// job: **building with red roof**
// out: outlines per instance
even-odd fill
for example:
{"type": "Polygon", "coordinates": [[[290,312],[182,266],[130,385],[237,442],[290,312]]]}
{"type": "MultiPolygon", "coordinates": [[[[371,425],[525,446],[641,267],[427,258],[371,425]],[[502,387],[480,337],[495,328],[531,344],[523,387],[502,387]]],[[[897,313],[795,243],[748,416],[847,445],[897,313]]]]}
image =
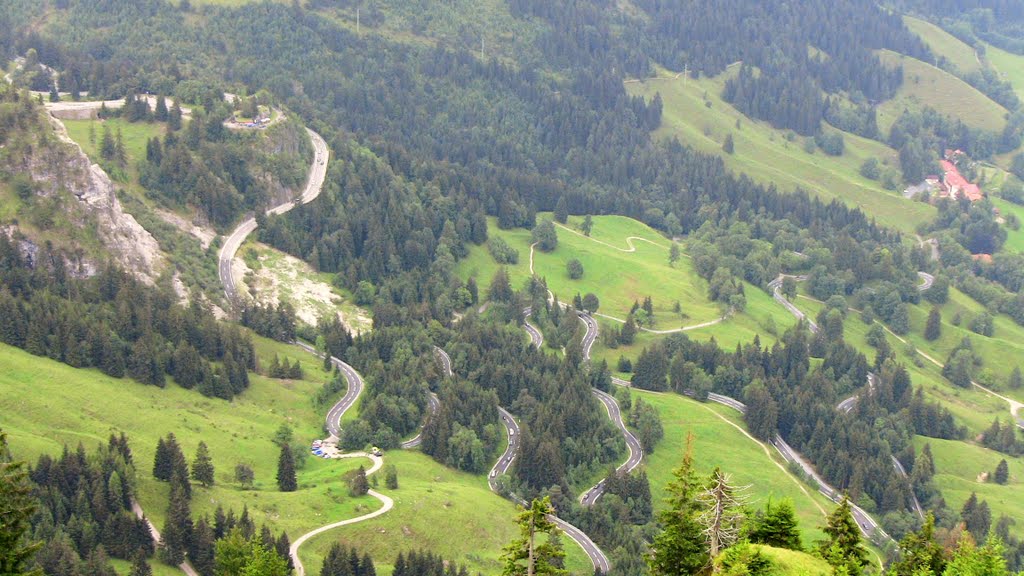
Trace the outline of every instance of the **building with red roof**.
{"type": "Polygon", "coordinates": [[[943,173],[942,182],[943,189],[950,198],[956,200],[962,197],[968,198],[972,203],[980,200],[985,196],[977,185],[970,182],[960,174],[955,164],[947,160],[941,160],[940,164],[943,173]]]}

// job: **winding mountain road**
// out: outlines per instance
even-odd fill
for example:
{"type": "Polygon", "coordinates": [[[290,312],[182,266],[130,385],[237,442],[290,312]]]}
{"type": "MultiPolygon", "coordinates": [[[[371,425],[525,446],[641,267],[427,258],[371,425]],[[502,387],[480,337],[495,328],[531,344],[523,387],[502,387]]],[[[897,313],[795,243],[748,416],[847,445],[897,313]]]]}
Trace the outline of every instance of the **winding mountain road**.
{"type": "MultiPolygon", "coordinates": [[[[329,153],[326,143],[319,134],[307,128],[315,153],[305,187],[297,199],[280,204],[267,210],[267,215],[278,215],[286,213],[295,207],[315,200],[321,193],[326,176],[329,153]]],[[[238,294],[232,269],[232,264],[238,250],[245,240],[257,227],[255,217],[250,217],[238,225],[224,240],[218,255],[218,272],[228,303],[238,303],[238,294]]]]}
{"type": "MultiPolygon", "coordinates": [[[[616,472],[630,473],[639,466],[644,456],[642,445],[633,433],[628,429],[623,420],[619,404],[613,396],[596,388],[592,388],[592,392],[603,404],[610,419],[622,433],[626,441],[629,454],[627,460],[617,467],[616,472]]],[[[580,312],[579,318],[586,328],[582,341],[582,352],[584,360],[589,362],[591,358],[591,351],[598,335],[598,323],[588,314],[580,312]]],[[[592,506],[604,493],[606,480],[602,479],[598,484],[583,493],[580,497],[580,503],[584,506],[592,506]]]]}
{"type": "MultiPolygon", "coordinates": [[[[842,494],[833,488],[819,475],[812,465],[808,462],[777,433],[771,443],[783,458],[788,462],[797,464],[808,477],[816,483],[820,492],[834,502],[841,502],[842,494]]],[[[851,512],[861,530],[867,537],[872,538],[876,535],[885,539],[892,540],[869,514],[851,501],[851,512]]],[[[721,404],[738,411],[742,414],[746,412],[746,405],[736,399],[716,393],[709,393],[708,400],[721,404]]]]}
{"type": "Polygon", "coordinates": [[[543,334],[534,326],[529,322],[529,318],[532,313],[532,307],[528,307],[523,310],[524,318],[524,329],[528,334],[533,344],[536,348],[540,349],[544,341],[543,334]]]}

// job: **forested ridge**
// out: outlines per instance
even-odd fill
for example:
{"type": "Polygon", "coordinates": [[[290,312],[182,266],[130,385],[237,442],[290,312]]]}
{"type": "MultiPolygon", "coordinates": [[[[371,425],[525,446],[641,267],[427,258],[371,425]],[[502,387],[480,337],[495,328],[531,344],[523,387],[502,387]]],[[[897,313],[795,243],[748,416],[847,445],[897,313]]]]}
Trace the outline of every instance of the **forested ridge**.
{"type": "MultiPolygon", "coordinates": [[[[610,389],[608,367],[582,361],[575,309],[549,302],[546,283],[536,279],[518,292],[502,270],[493,278],[459,279],[456,264],[488,240],[487,216],[504,228],[535,228],[539,212],[630,215],[672,238],[684,237],[696,271],[709,285],[709,298],[738,313],[746,306],[743,280],[764,287],[781,273],[806,274],[808,294],[826,303],[816,335],[799,326],[765,347],[757,340],[731,351],[676,335],[646,348],[633,367],[634,386],[705,396],[713,390],[745,401],[749,430],[764,441],[778,433],[810,459],[827,480],[904,535],[920,528],[912,496],[925,503],[945,531],[964,521],[981,540],[982,513],[943,501],[931,481],[930,456],[914,451],[913,436],[960,440],[967,433],[945,408],[925,399],[882,335],[870,360],[843,341],[844,322],[856,322],[850,304],[902,335],[909,331],[909,306],[922,300],[945,303],[951,281],[979,301],[1024,323],[1016,256],[997,256],[993,267],[977,268],[970,254],[997,251],[1007,239],[990,213],[966,203],[942,203],[934,228],[941,236],[941,262],[847,204],[762,184],[727,170],[722,159],[651,135],[662,124],[663,101],[628,95],[623,80],[649,77],[659,67],[696,76],[717,75],[739,62],[722,95],[743,114],[827,143],[822,121],[880,140],[873,105],[892,96],[903,82],[902,70],[884,67],[874,51],[885,48],[931,62],[931,52],[901,24],[900,15],[870,2],[639,1],[627,12],[611,2],[509,1],[509,15],[539,31],[528,53],[495,58],[473,33],[413,42],[356,30],[342,22],[350,3],[257,3],[240,8],[209,6],[187,9],[163,0],[55,1],[44,27],[23,30],[34,9],[21,3],[0,19],[1,45],[13,56],[34,48],[41,61],[61,72],[61,82],[95,96],[122,97],[136,90],[167,94],[202,108],[180,131],[150,141],[139,167],[141,183],[169,204],[198,204],[213,223],[224,228],[255,209],[260,240],[307,261],[373,309],[374,331],[355,338],[335,319],[297,328],[290,306],[244,308],[241,321],[255,331],[282,341],[323,336],[322,348],[354,365],[368,382],[358,419],[346,424],[341,443],[347,449],[394,448],[424,425],[422,450],[442,464],[479,474],[488,471],[505,439],[496,406],[507,407],[522,425],[520,454],[502,488],[523,497],[544,497],[613,553],[616,573],[641,574],[644,549],[657,526],[646,475],[609,475],[607,497],[590,509],[576,505],[574,493],[622,460],[623,442],[589,388],[610,389]],[[251,170],[270,156],[242,151],[243,138],[224,134],[222,91],[265,92],[326,137],[333,154],[320,200],[276,217],[258,213],[274,194],[251,170]],[[562,356],[538,351],[525,341],[520,326],[527,305],[562,356]],[[836,402],[865,387],[869,372],[878,376],[850,413],[836,413],[836,402]],[[433,345],[443,346],[453,358],[454,378],[444,378],[433,357],[433,345]],[[919,293],[917,270],[938,272],[935,288],[919,293]],[[908,480],[894,470],[893,456],[913,472],[908,480]],[[440,397],[440,409],[428,415],[428,394],[440,397]]],[[[171,376],[177,383],[223,399],[244,392],[256,359],[251,341],[237,328],[215,322],[204,305],[179,306],[169,288],[148,286],[111,266],[88,278],[71,278],[47,248],[29,257],[0,234],[0,338],[35,354],[160,386],[171,376]]],[[[928,175],[939,149],[952,145],[980,158],[1020,143],[1020,122],[1000,135],[974,131],[927,110],[902,114],[887,137],[909,181],[928,175]]],[[[964,387],[981,368],[967,341],[952,352],[944,377],[964,387]]],[[[294,141],[278,169],[294,187],[306,145],[294,141]]],[[[983,441],[1011,455],[1020,447],[996,424],[983,441]]],[[[337,549],[323,574],[369,573],[340,559],[351,551],[337,549]]],[[[436,557],[416,555],[411,573],[437,573],[436,557]]],[[[339,391],[340,378],[317,399],[339,391]]],[[[253,546],[251,533],[236,544],[253,546]]]]}

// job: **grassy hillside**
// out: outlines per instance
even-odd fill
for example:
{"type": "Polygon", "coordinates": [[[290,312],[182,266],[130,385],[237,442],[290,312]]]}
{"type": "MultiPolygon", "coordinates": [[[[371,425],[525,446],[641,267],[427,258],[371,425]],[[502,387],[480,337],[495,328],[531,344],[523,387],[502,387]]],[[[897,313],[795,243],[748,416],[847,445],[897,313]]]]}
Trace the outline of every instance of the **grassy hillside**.
{"type": "Polygon", "coordinates": [[[830,157],[819,151],[812,154],[805,151],[802,138],[786,138],[790,131],[774,129],[768,123],[751,120],[720,98],[723,84],[734,69],[714,78],[686,79],[672,76],[640,81],[627,81],[627,92],[649,99],[660,92],[664,103],[662,124],[655,134],[664,138],[674,137],[700,151],[721,156],[729,168],[765,184],[772,183],[784,190],[805,189],[827,200],[838,198],[850,205],[859,207],[882,224],[910,233],[921,223],[933,218],[934,210],[927,205],[907,202],[896,193],[883,189],[879,183],[862,177],[858,170],[863,161],[872,157],[891,166],[898,166],[897,152],[880,143],[843,132],[846,152],[840,157],[830,157]],[[726,154],[721,147],[727,134],[734,135],[735,154],[726,154]]]}
{"type": "Polygon", "coordinates": [[[724,471],[733,474],[735,484],[751,486],[747,492],[752,507],[763,507],[769,498],[775,499],[788,498],[793,500],[800,523],[800,530],[805,545],[824,536],[819,527],[824,521],[824,511],[831,510],[832,504],[814,489],[802,483],[786,469],[784,462],[774,448],[761,444],[748,435],[738,414],[715,404],[704,404],[676,394],[662,394],[631,389],[634,399],[641,398],[658,410],[665,432],[664,438],[653,453],[647,455],[646,466],[656,511],[665,508],[666,486],[672,479],[672,471],[680,465],[689,432],[694,435],[694,459],[700,474],[709,474],[715,466],[720,466],[724,471]]]}
{"type": "MultiPolygon", "coordinates": [[[[395,500],[395,506],[389,513],[369,521],[337,529],[315,537],[302,548],[302,558],[308,573],[317,573],[330,544],[339,540],[349,545],[356,545],[373,556],[378,573],[389,575],[399,552],[428,549],[448,559],[467,564],[473,573],[498,574],[502,571],[499,559],[502,548],[518,534],[513,521],[517,513],[515,505],[491,493],[485,477],[475,476],[443,467],[418,451],[392,451],[385,455],[386,462],[396,465],[399,475],[399,490],[380,490],[395,500]]],[[[570,540],[563,539],[567,555],[567,567],[575,574],[589,574],[592,570],[591,564],[580,548],[570,540]]]]}
{"type": "Polygon", "coordinates": [[[878,106],[878,126],[886,133],[904,109],[915,109],[927,105],[941,113],[961,120],[968,126],[995,132],[1001,131],[1005,124],[1006,110],[973,87],[956,77],[936,67],[913,58],[884,50],[879,53],[883,61],[892,66],[902,66],[904,81],[895,97],[878,106]]]}
{"type": "MultiPolygon", "coordinates": [[[[669,330],[692,327],[719,319],[723,313],[721,306],[707,299],[707,284],[695,271],[685,253],[685,245],[681,245],[682,257],[671,267],[668,261],[669,241],[656,231],[636,220],[619,216],[598,216],[593,218],[593,227],[589,239],[578,232],[581,217],[571,217],[567,227],[558,227],[558,247],[550,253],[534,252],[534,271],[546,279],[549,287],[562,300],[569,300],[577,293],[592,292],[599,297],[598,321],[602,327],[621,326],[614,318],[624,319],[635,301],[651,296],[655,314],[654,330],[669,330]],[[579,259],[584,267],[584,276],[576,281],[567,277],[566,262],[573,258],[579,259]],[[674,313],[673,306],[678,300],[682,313],[674,313]]],[[[688,336],[698,338],[714,337],[725,346],[733,347],[738,342],[749,342],[757,335],[769,340],[773,329],[780,333],[796,322],[762,290],[746,283],[747,307],[745,311],[713,325],[685,331],[688,336]]],[[[488,234],[503,239],[520,253],[518,263],[506,267],[514,287],[522,287],[529,277],[530,232],[522,229],[500,230],[491,218],[488,234]]],[[[461,278],[476,276],[482,296],[499,267],[485,246],[470,248],[470,255],[458,263],[457,272],[461,278]]],[[[644,345],[665,336],[642,332],[632,346],[609,350],[598,341],[593,353],[596,359],[605,358],[613,365],[621,353],[635,358],[644,345]]]]}
{"type": "Polygon", "coordinates": [[[976,56],[974,49],[969,45],[932,23],[909,16],[903,16],[904,22],[909,29],[921,38],[929,48],[937,57],[944,58],[963,73],[980,71],[982,67],[976,56]]]}
{"type": "Polygon", "coordinates": [[[768,546],[757,546],[763,555],[773,561],[779,575],[796,576],[826,576],[833,573],[831,566],[823,560],[809,554],[786,549],[776,548],[768,546]]]}
{"type": "MultiPolygon", "coordinates": [[[[1014,519],[1024,518],[1024,501],[1020,497],[1024,475],[1024,459],[1010,457],[985,448],[961,442],[939,440],[919,437],[914,441],[918,450],[926,443],[931,445],[936,471],[934,479],[935,485],[942,493],[951,508],[957,511],[972,492],[976,492],[979,498],[987,501],[992,510],[993,525],[1002,513],[1014,519]],[[1001,459],[1007,459],[1010,475],[1007,485],[998,485],[991,481],[982,481],[984,473],[992,474],[1001,459]]],[[[1011,526],[1011,531],[1018,535],[1024,534],[1024,527],[1017,523],[1011,526]]]]}
{"type": "Polygon", "coordinates": [[[1019,98],[1024,99],[1024,56],[1008,52],[994,46],[986,44],[985,47],[986,58],[993,68],[997,70],[1003,79],[1010,82],[1019,98]]]}
{"type": "MultiPolygon", "coordinates": [[[[127,432],[137,465],[140,503],[158,527],[165,521],[168,485],[152,479],[151,470],[157,438],[173,430],[190,461],[200,440],[207,442],[216,470],[216,485],[209,489],[195,487],[193,514],[212,513],[218,505],[240,512],[246,504],[255,522],[286,530],[292,538],[331,521],[357,516],[381,505],[371,497],[351,498],[341,477],[345,472],[370,461],[358,459],[335,461],[309,458],[298,474],[299,492],[279,493],[274,482],[278,450],[271,439],[282,422],[290,424],[298,441],[322,436],[323,413],[310,400],[326,377],[313,358],[290,346],[256,337],[257,350],[263,363],[274,355],[301,360],[307,376],[302,381],[272,380],[253,374],[251,388],[231,402],[207,398],[169,383],[166,390],[108,377],[94,370],[80,370],[0,344],[0,413],[16,457],[33,460],[42,453],[59,454],[65,442],[73,447],[82,441],[88,448],[105,441],[111,432],[127,432]],[[255,488],[246,492],[233,483],[233,470],[236,463],[246,463],[255,470],[255,488]]],[[[387,492],[396,500],[396,507],[374,525],[366,548],[385,564],[390,560],[387,550],[435,547],[435,539],[450,533],[436,530],[437,526],[466,526],[460,537],[437,549],[449,557],[468,564],[472,571],[496,575],[493,562],[513,533],[514,506],[488,491],[485,479],[453,472],[419,453],[387,453],[386,462],[397,465],[401,484],[399,490],[387,492]],[[392,529],[380,534],[381,525],[392,529]]],[[[587,574],[589,563],[581,551],[569,542],[570,565],[587,574]]]]}

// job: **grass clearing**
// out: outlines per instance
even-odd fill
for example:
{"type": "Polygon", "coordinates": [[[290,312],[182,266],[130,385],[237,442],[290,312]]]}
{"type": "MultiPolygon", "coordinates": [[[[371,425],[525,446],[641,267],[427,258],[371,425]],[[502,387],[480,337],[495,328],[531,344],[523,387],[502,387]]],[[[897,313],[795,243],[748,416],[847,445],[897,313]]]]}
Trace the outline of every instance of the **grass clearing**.
{"type": "MultiPolygon", "coordinates": [[[[331,544],[336,541],[357,546],[361,552],[370,552],[379,574],[391,574],[397,553],[428,549],[448,560],[467,565],[471,573],[498,574],[502,571],[499,559],[502,548],[518,534],[515,524],[516,506],[492,493],[484,476],[475,476],[444,467],[419,451],[396,451],[385,454],[385,461],[396,466],[399,478],[399,490],[380,490],[395,500],[395,507],[388,513],[372,520],[343,527],[321,534],[307,542],[301,550],[301,557],[308,573],[316,573],[331,544]]],[[[563,538],[567,559],[567,567],[575,574],[591,574],[591,564],[580,548],[567,538],[563,538]]]]}
{"type": "MultiPolygon", "coordinates": [[[[986,448],[961,442],[917,437],[914,445],[919,451],[926,442],[931,445],[936,471],[934,482],[952,509],[958,510],[974,491],[978,497],[987,501],[992,511],[993,526],[1002,514],[1017,519],[1024,518],[1024,499],[1020,498],[1024,476],[1024,459],[1010,457],[986,448]],[[1009,466],[1009,482],[1005,485],[998,485],[991,481],[983,482],[980,477],[984,473],[992,473],[1001,459],[1006,459],[1009,466]]],[[[1019,537],[1024,535],[1024,527],[1019,523],[1013,523],[1010,530],[1019,537]]]]}
{"type": "Polygon", "coordinates": [[[757,547],[765,557],[771,559],[780,574],[798,576],[828,576],[833,574],[833,569],[826,561],[807,553],[767,546],[759,545],[757,547]]]}
{"type": "Polygon", "coordinates": [[[104,120],[93,119],[81,120],[61,120],[67,130],[69,137],[81,146],[83,150],[93,162],[102,163],[100,148],[104,128],[109,129],[112,136],[116,136],[118,129],[121,132],[127,158],[126,166],[133,167],[137,161],[145,158],[147,142],[154,137],[163,136],[166,131],[166,124],[157,122],[129,122],[121,118],[111,118],[104,120]],[[93,131],[90,139],[90,127],[93,131]]]}
{"type": "Polygon", "coordinates": [[[906,26],[914,33],[921,38],[936,56],[944,58],[958,69],[961,73],[976,72],[981,70],[982,66],[977,57],[973,48],[946,31],[930,22],[904,15],[903,20],[906,26]]]}
{"type": "Polygon", "coordinates": [[[1007,110],[962,80],[936,67],[916,59],[883,49],[878,53],[884,63],[890,66],[903,66],[904,82],[894,97],[878,106],[878,126],[886,134],[904,109],[914,110],[928,105],[942,114],[959,119],[970,127],[999,133],[1004,128],[1007,110]]]}
{"type": "Polygon", "coordinates": [[[986,58],[989,62],[998,72],[1003,79],[1010,82],[1019,98],[1024,99],[1024,56],[1006,51],[989,44],[985,44],[985,50],[986,58]]]}
{"type": "MultiPolygon", "coordinates": [[[[1007,233],[1007,239],[1003,246],[1003,250],[1017,252],[1024,252],[1024,227],[1016,230],[1004,225],[1004,228],[1007,233]]],[[[995,207],[998,208],[1002,215],[1014,214],[1019,219],[1024,218],[1024,206],[1020,206],[998,197],[991,195],[989,197],[995,207]]]]}
{"type": "MultiPolygon", "coordinates": [[[[257,337],[253,338],[262,364],[274,355],[301,360],[307,377],[297,381],[272,380],[253,374],[251,388],[232,402],[207,398],[169,383],[166,390],[107,377],[95,370],[77,369],[0,344],[0,390],[0,411],[16,457],[33,461],[42,453],[58,455],[64,442],[73,447],[81,441],[89,449],[121,429],[128,434],[138,470],[138,494],[141,506],[158,527],[162,527],[166,513],[168,486],[150,476],[157,439],[173,430],[190,461],[200,439],[208,443],[215,467],[217,484],[209,489],[194,486],[193,515],[211,514],[219,504],[238,513],[247,505],[256,525],[265,523],[275,531],[286,530],[293,540],[310,529],[337,520],[358,516],[379,508],[380,502],[370,496],[351,498],[341,476],[361,465],[370,466],[369,459],[325,460],[309,457],[298,473],[299,492],[279,493],[274,482],[278,450],[270,438],[281,424],[288,422],[298,440],[322,436],[323,413],[309,401],[326,376],[318,361],[292,346],[257,337]],[[247,463],[255,470],[255,489],[244,491],[232,482],[235,463],[247,463]]],[[[448,469],[418,452],[393,451],[386,455],[386,462],[398,466],[400,490],[386,492],[396,500],[396,508],[376,520],[330,532],[303,547],[303,559],[316,571],[331,538],[340,537],[375,556],[382,574],[390,574],[389,564],[399,550],[430,548],[469,566],[474,573],[497,574],[496,559],[514,533],[515,505],[490,492],[485,476],[473,476],[448,469]]],[[[570,566],[576,574],[590,574],[590,564],[580,548],[566,540],[570,566]]],[[[170,574],[169,570],[153,562],[155,575],[170,574]]]]}
{"type": "Polygon", "coordinates": [[[715,466],[720,466],[724,471],[732,474],[736,485],[750,485],[750,506],[756,508],[764,507],[769,497],[776,499],[792,498],[800,524],[800,531],[805,545],[824,537],[820,527],[825,519],[822,510],[831,510],[833,505],[813,488],[799,481],[775,464],[786,465],[774,448],[768,447],[769,457],[763,446],[744,434],[745,427],[739,415],[725,407],[714,404],[704,404],[676,394],[661,394],[631,389],[634,399],[641,398],[658,410],[665,432],[664,438],[657,446],[654,452],[646,456],[646,469],[650,482],[655,510],[665,508],[666,486],[673,478],[672,471],[679,466],[685,452],[686,438],[690,432],[694,435],[694,459],[700,475],[709,474],[715,466]],[[728,423],[733,421],[739,428],[728,423]]]}
{"type": "MultiPolygon", "coordinates": [[[[845,152],[841,157],[829,157],[822,152],[806,153],[800,137],[788,137],[789,131],[776,129],[767,123],[750,119],[720,98],[725,81],[737,68],[713,78],[689,79],[671,77],[627,82],[627,92],[649,99],[660,93],[664,103],[662,124],[655,135],[665,138],[678,137],[680,141],[702,152],[720,156],[731,170],[745,174],[763,184],[774,184],[783,190],[804,189],[816,194],[825,200],[838,199],[863,210],[880,223],[910,234],[920,224],[934,218],[934,208],[925,204],[908,202],[896,192],[885,190],[879,182],[866,179],[859,174],[859,167],[867,158],[876,158],[885,165],[898,167],[898,154],[884,144],[844,132],[845,152]],[[735,154],[726,154],[721,147],[726,134],[734,135],[735,154]]],[[[826,125],[827,132],[836,130],[826,125]]]]}

